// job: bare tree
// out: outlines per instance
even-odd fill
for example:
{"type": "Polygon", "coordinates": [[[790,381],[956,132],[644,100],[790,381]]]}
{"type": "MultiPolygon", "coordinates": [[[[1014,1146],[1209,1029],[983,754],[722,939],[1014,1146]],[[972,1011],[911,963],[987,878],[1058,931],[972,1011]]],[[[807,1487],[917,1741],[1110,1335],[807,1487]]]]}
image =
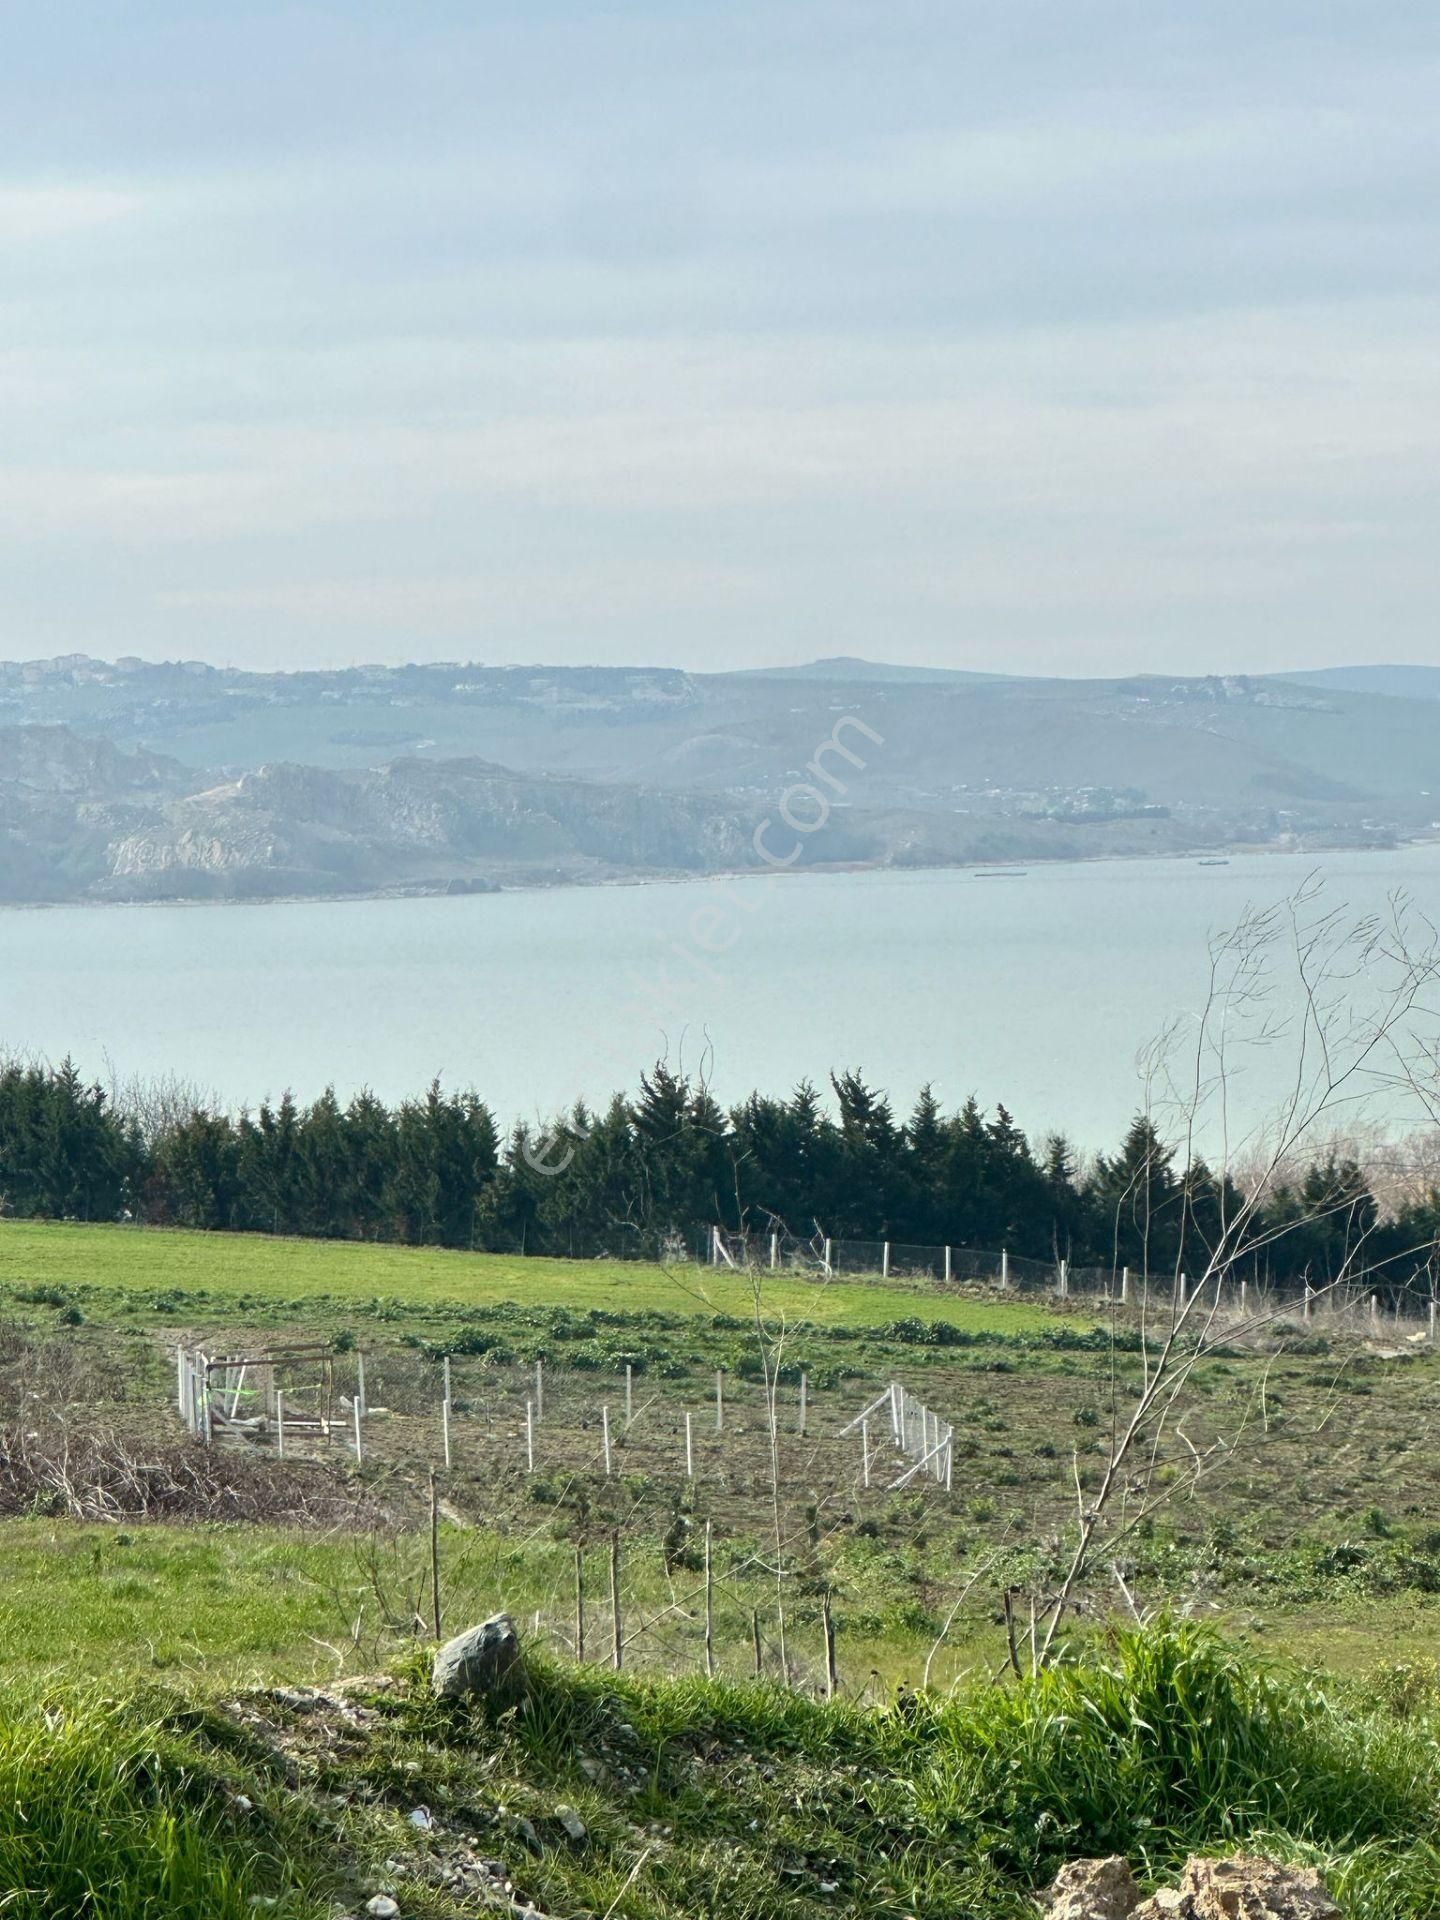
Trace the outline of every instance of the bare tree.
{"type": "MultiPolygon", "coordinates": [[[[1433,927],[1397,896],[1383,915],[1353,918],[1312,880],[1280,907],[1254,911],[1211,943],[1206,993],[1199,1010],[1170,1027],[1146,1061],[1147,1109],[1160,1118],[1179,1165],[1179,1252],[1163,1305],[1152,1319],[1148,1287],[1142,1291],[1141,1375],[1133,1402],[1123,1414],[1112,1351],[1112,1433],[1096,1485],[1087,1489],[1076,1458],[1076,1528],[1062,1576],[1042,1605],[1038,1660],[1050,1657],[1062,1622],[1084,1580],[1157,1505],[1199,1480],[1241,1438],[1237,1433],[1197,1448],[1184,1431],[1185,1396],[1196,1369],[1220,1343],[1272,1321],[1282,1309],[1265,1303],[1242,1328],[1218,1321],[1221,1290],[1240,1271],[1251,1270],[1280,1231],[1266,1210],[1291,1173],[1337,1127],[1414,1118],[1418,1110],[1440,1125],[1440,947],[1433,927]],[[1245,1090],[1256,1072],[1281,1094],[1265,1121],[1247,1124],[1245,1090]],[[1193,1207],[1196,1173],[1212,1173],[1213,1218],[1201,1221],[1193,1207]],[[1173,1445],[1184,1469],[1168,1486],[1157,1483],[1164,1446],[1173,1445]],[[1243,1166],[1244,1188],[1230,1184],[1243,1166]]],[[[1332,1290],[1363,1269],[1367,1237],[1363,1230],[1346,1243],[1342,1270],[1326,1282],[1332,1290]]],[[[1323,1220],[1351,1202],[1348,1194],[1323,1192],[1309,1201],[1309,1219],[1323,1220]]]]}

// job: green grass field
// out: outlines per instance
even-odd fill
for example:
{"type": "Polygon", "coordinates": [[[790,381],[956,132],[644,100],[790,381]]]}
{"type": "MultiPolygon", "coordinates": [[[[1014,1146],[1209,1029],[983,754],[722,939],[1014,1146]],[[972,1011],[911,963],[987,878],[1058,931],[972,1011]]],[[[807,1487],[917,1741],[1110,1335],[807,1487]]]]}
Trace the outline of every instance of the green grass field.
{"type": "Polygon", "coordinates": [[[1061,1858],[1119,1848],[1161,1880],[1187,1848],[1249,1843],[1325,1866],[1355,1920],[1435,1920],[1440,1541],[1430,1439],[1440,1418],[1440,1356],[1300,1330],[1262,1350],[1224,1350],[1197,1375],[1157,1484],[1218,1433],[1228,1441],[1216,1470],[1124,1543],[1124,1578],[1146,1612],[1177,1607],[1224,1630],[1233,1653],[1186,1624],[1116,1642],[1108,1570],[1069,1629],[1064,1670],[995,1687],[1006,1647],[1000,1595],[1043,1589],[1140,1365],[1132,1329],[1051,1304],[913,1285],[764,1279],[766,1315],[785,1322],[784,1629],[769,1561],[765,1435],[749,1284],[737,1275],[124,1229],[0,1224],[0,1374],[12,1451],[32,1423],[57,1414],[174,1445],[171,1345],[188,1334],[338,1337],[345,1381],[366,1351],[378,1414],[363,1470],[337,1444],[285,1470],[342,1483],[339,1517],[308,1529],[216,1521],[79,1523],[49,1483],[0,1518],[0,1873],[16,1920],[232,1920],[257,1908],[308,1920],[393,1890],[406,1920],[454,1920],[480,1909],[455,1860],[500,1859],[518,1891],[553,1914],[651,1920],[951,1920],[1019,1920],[1061,1858]],[[512,1722],[437,1713],[423,1693],[430,1559],[423,1490],[437,1445],[439,1354],[452,1355],[455,1459],[438,1539],[447,1629],[507,1608],[522,1625],[539,1679],[533,1712],[512,1722]],[[956,1423],[954,1493],[862,1487],[844,1420],[886,1379],[901,1378],[956,1423]],[[389,1670],[405,1677],[352,1721],[266,1691],[389,1670]],[[598,1406],[616,1403],[627,1359],[637,1367],[645,1411],[608,1481],[596,1467],[598,1406]],[[704,1682],[698,1541],[714,1526],[718,1684],[704,1682]],[[608,1541],[623,1532],[627,1672],[609,1672],[608,1541]],[[733,1395],[723,1441],[703,1418],[694,1476],[683,1470],[683,1414],[705,1406],[720,1367],[733,1395]],[[542,1354],[552,1379],[534,1474],[523,1459],[524,1400],[542,1354]],[[824,1596],[836,1622],[841,1700],[822,1704],[824,1596]],[[587,1599],[587,1666],[572,1665],[576,1548],[587,1599]],[[799,1368],[812,1387],[810,1436],[794,1425],[799,1368]],[[919,1684],[936,1643],[932,1694],[918,1705],[894,1690],[919,1684]],[[557,1807],[580,1807],[588,1837],[567,1840],[557,1807]],[[953,1620],[950,1612],[975,1567],[989,1569],[953,1620]],[[750,1677],[756,1618],[767,1683],[750,1677]],[[1342,1676],[1322,1697],[1311,1671],[1342,1676]]]}
{"type": "MultiPolygon", "coordinates": [[[[424,1308],[468,1308],[505,1303],[628,1312],[750,1316],[755,1298],[749,1279],[724,1269],[662,1267],[615,1261],[574,1262],[400,1247],[116,1227],[2,1222],[0,1226],[0,1287],[93,1289],[281,1311],[328,1302],[351,1304],[382,1299],[424,1308]]],[[[845,1281],[816,1282],[780,1274],[762,1277],[766,1314],[824,1326],[867,1327],[916,1313],[974,1331],[1025,1332],[1047,1324],[1048,1310],[1041,1304],[943,1292],[934,1285],[845,1281]]]]}

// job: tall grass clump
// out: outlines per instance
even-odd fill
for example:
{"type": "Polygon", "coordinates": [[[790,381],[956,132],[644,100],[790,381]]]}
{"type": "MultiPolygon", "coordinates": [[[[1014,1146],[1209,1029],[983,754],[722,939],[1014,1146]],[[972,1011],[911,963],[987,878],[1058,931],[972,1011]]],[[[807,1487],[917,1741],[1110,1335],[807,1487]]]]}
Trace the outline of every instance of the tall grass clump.
{"type": "Polygon", "coordinates": [[[1065,1857],[1120,1852],[1160,1873],[1190,1850],[1253,1843],[1257,1835],[1283,1836],[1283,1850],[1327,1858],[1431,1842],[1437,1837],[1438,1752],[1429,1730],[1356,1710],[1300,1675],[1277,1674],[1238,1654],[1203,1624],[1164,1621],[1116,1635],[1107,1647],[1004,1688],[973,1693],[938,1710],[929,1780],[936,1812],[981,1825],[996,1863],[1033,1884],[1065,1857]]]}
{"type": "Polygon", "coordinates": [[[216,1785],[191,1767],[166,1731],[101,1703],[71,1702],[0,1712],[0,1909],[7,1920],[252,1920],[262,1900],[290,1920],[312,1912],[299,1898],[285,1898],[281,1866],[244,1838],[224,1813],[216,1785]]]}

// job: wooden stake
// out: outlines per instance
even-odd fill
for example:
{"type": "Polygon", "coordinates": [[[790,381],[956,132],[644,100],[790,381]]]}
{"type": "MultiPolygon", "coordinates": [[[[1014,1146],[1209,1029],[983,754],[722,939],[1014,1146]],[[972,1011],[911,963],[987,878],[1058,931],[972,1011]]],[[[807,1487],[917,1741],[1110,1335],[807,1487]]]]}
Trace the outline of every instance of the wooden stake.
{"type": "Polygon", "coordinates": [[[713,1523],[707,1519],[705,1528],[704,1567],[705,1596],[704,1641],[705,1668],[708,1678],[715,1678],[713,1591],[712,1558],[713,1540],[713,1523]]]}
{"type": "Polygon", "coordinates": [[[692,1415],[687,1411],[685,1415],[685,1442],[686,1476],[692,1480],[694,1475],[692,1415]]]}
{"type": "Polygon", "coordinates": [[[825,1646],[826,1700],[834,1700],[838,1685],[835,1633],[830,1592],[828,1586],[823,1596],[822,1607],[822,1618],[825,1646]]]}
{"type": "Polygon", "coordinates": [[[633,1420],[633,1365],[627,1362],[625,1370],[625,1427],[628,1432],[633,1420]]]}
{"type": "Polygon", "coordinates": [[[612,1457],[609,1412],[608,1405],[602,1407],[602,1440],[604,1476],[608,1479],[612,1476],[612,1457]]]}
{"type": "Polygon", "coordinates": [[[574,1558],[575,1625],[575,1646],[577,1662],[584,1663],[586,1656],[585,1627],[585,1607],[582,1548],[577,1543],[574,1558]]]}
{"type": "Polygon", "coordinates": [[[437,1642],[443,1640],[439,1536],[438,1528],[439,1516],[436,1476],[432,1468],[429,1475],[431,1571],[434,1636],[437,1642]]]}
{"type": "Polygon", "coordinates": [[[762,1641],[759,1620],[759,1610],[755,1607],[752,1611],[752,1633],[754,1674],[758,1678],[763,1677],[763,1664],[762,1641]]]}
{"type": "Polygon", "coordinates": [[[276,1425],[277,1457],[283,1460],[285,1451],[284,1430],[284,1389],[276,1389],[276,1425]]]}
{"type": "Polygon", "coordinates": [[[451,1409],[448,1395],[442,1402],[442,1433],[444,1466],[447,1472],[451,1471],[452,1463],[451,1423],[451,1409]]]}
{"type": "Polygon", "coordinates": [[[870,1476],[870,1453],[868,1420],[862,1420],[861,1425],[862,1455],[862,1484],[864,1488],[869,1489],[871,1483],[870,1476]]]}
{"type": "Polygon", "coordinates": [[[527,1400],[526,1407],[526,1427],[527,1473],[534,1475],[534,1409],[532,1401],[527,1400]]]}
{"type": "Polygon", "coordinates": [[[365,1361],[363,1353],[357,1355],[357,1385],[356,1400],[362,1414],[368,1414],[368,1401],[366,1391],[365,1361]]]}
{"type": "Polygon", "coordinates": [[[612,1535],[610,1560],[610,1592],[612,1616],[612,1666],[615,1671],[621,1671],[623,1664],[623,1640],[620,1583],[620,1544],[618,1531],[612,1535]]]}
{"type": "Polygon", "coordinates": [[[362,1417],[362,1407],[358,1396],[353,1403],[354,1440],[355,1456],[357,1464],[363,1464],[362,1417]]]}

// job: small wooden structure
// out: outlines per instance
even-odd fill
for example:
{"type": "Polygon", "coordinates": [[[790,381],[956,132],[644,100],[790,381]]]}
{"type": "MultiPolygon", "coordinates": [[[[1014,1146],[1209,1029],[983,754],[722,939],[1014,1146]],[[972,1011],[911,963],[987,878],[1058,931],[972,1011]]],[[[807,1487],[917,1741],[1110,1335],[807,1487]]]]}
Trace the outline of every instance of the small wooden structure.
{"type": "Polygon", "coordinates": [[[283,1455],[288,1441],[321,1438],[328,1444],[334,1435],[336,1406],[334,1353],[327,1344],[276,1347],[212,1356],[199,1349],[177,1349],[177,1408],[189,1431],[208,1445],[223,1440],[273,1445],[283,1455]]]}

